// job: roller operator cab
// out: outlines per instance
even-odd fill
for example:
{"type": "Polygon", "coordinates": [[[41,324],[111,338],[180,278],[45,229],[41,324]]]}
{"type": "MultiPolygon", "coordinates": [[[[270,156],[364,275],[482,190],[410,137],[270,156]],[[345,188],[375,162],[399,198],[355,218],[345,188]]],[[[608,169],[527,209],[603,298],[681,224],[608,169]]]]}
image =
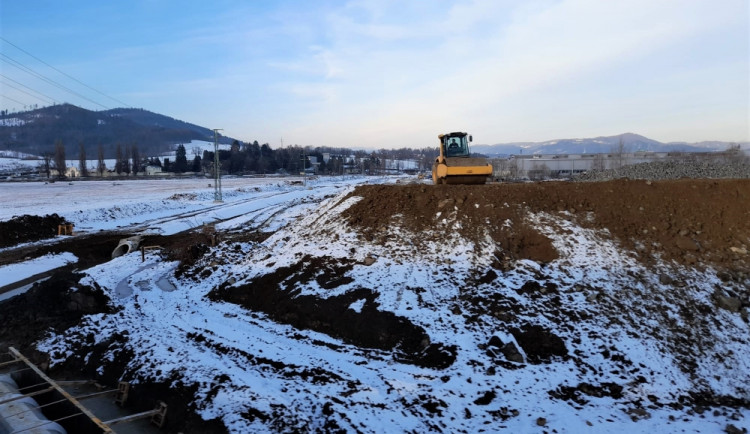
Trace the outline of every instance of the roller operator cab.
{"type": "Polygon", "coordinates": [[[469,144],[472,140],[472,136],[465,132],[453,132],[439,135],[439,154],[433,165],[432,176],[434,184],[484,184],[492,173],[492,167],[485,158],[470,157],[469,144]]]}

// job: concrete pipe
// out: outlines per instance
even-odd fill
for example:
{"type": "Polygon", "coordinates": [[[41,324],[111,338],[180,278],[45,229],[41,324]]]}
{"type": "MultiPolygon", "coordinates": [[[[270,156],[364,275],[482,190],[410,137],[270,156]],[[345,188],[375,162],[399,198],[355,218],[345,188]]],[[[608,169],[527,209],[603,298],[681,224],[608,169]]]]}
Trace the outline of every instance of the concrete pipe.
{"type": "Polygon", "coordinates": [[[140,245],[142,237],[140,236],[136,236],[124,239],[121,239],[118,245],[112,253],[112,258],[122,256],[137,250],[140,245]]]}
{"type": "Polygon", "coordinates": [[[37,402],[33,399],[29,397],[25,397],[19,393],[18,386],[9,375],[0,375],[0,395],[2,402],[0,405],[0,432],[29,432],[49,434],[65,434],[66,430],[62,426],[55,422],[48,420],[42,413],[37,402]]]}

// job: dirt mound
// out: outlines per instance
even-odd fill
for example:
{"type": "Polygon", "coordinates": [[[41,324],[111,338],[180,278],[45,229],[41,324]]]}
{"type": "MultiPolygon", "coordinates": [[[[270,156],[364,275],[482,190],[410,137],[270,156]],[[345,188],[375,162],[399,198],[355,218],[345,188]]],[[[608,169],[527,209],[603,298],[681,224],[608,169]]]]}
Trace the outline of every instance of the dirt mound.
{"type": "Polygon", "coordinates": [[[0,353],[5,353],[8,346],[14,346],[26,355],[35,353],[33,342],[39,339],[48,331],[60,332],[78,323],[83,315],[109,311],[108,299],[100,289],[80,285],[78,282],[84,275],[64,270],[53,275],[47,280],[37,283],[26,292],[0,303],[0,353]]]}
{"type": "Polygon", "coordinates": [[[556,258],[557,254],[548,239],[524,222],[528,213],[546,212],[588,228],[606,229],[627,248],[636,252],[641,260],[650,261],[656,255],[688,265],[703,263],[725,269],[750,271],[750,180],[683,180],[649,181],[617,180],[595,183],[552,182],[512,184],[435,186],[431,185],[382,185],[357,187],[351,196],[362,196],[361,200],[343,213],[344,217],[367,238],[377,240],[389,225],[398,224],[414,233],[432,237],[455,230],[475,241],[482,240],[487,232],[503,251],[517,257],[547,262],[556,258]],[[459,224],[440,224],[444,220],[455,219],[459,224]]]}
{"type": "MultiPolygon", "coordinates": [[[[750,180],[714,180],[642,181],[618,180],[598,183],[559,182],[473,186],[387,185],[358,187],[351,195],[363,198],[342,215],[366,240],[386,243],[394,232],[386,230],[397,225],[405,241],[418,245],[420,241],[437,239],[455,232],[480,244],[490,238],[498,245],[497,264],[479,270],[471,282],[490,284],[504,272],[508,259],[524,259],[548,263],[559,256],[551,241],[528,221],[529,214],[543,212],[608,234],[646,263],[658,257],[688,265],[703,264],[721,267],[728,282],[750,273],[750,180]]],[[[427,327],[379,307],[377,291],[361,285],[345,293],[324,298],[301,294],[300,287],[312,283],[326,290],[353,283],[352,272],[358,261],[299,253],[298,261],[236,286],[228,280],[207,295],[210,300],[231,302],[298,329],[313,330],[366,350],[372,359],[391,358],[395,361],[440,370],[462,363],[463,348],[432,341],[427,327]]],[[[586,365],[567,329],[577,327],[593,314],[589,309],[597,303],[582,306],[568,304],[577,294],[567,294],[548,276],[536,276],[509,284],[509,290],[536,302],[526,304],[485,284],[462,290],[453,314],[465,316],[467,324],[492,330],[482,347],[493,364],[486,369],[495,376],[496,368],[523,369],[523,364],[551,364],[560,359],[586,365]],[[547,318],[543,326],[519,320],[536,315],[547,318]],[[510,333],[514,340],[499,338],[510,333]]],[[[31,353],[34,343],[48,330],[59,332],[79,322],[84,314],[111,311],[106,298],[98,288],[80,286],[80,274],[57,275],[24,294],[0,303],[0,346],[13,345],[31,353]]],[[[214,352],[228,356],[235,352],[244,363],[315,384],[340,383],[343,378],[318,367],[297,365],[265,356],[251,348],[233,348],[208,332],[186,332],[185,338],[214,352]]],[[[166,257],[181,260],[180,277],[200,281],[221,270],[216,258],[206,258],[210,240],[193,232],[166,237],[148,236],[143,245],[159,245],[166,257]]],[[[222,431],[222,423],[216,419],[201,425],[192,401],[195,391],[188,378],[174,377],[172,381],[153,383],[142,381],[134,389],[145,410],[154,406],[144,397],[163,396],[176,412],[171,419],[202,432],[222,431]]],[[[121,378],[133,354],[123,350],[115,361],[103,357],[110,348],[127,348],[128,335],[116,334],[90,347],[90,358],[72,357],[66,368],[113,384],[121,378]]],[[[111,233],[71,237],[36,250],[52,252],[72,251],[80,260],[80,269],[107,260],[122,234],[111,233]]],[[[550,397],[581,405],[602,396],[620,400],[627,382],[587,382],[572,376],[569,384],[551,385],[550,397]]],[[[601,351],[612,373],[640,374],[624,351],[611,345],[601,351]]],[[[437,418],[449,406],[438,397],[425,393],[413,401],[403,401],[404,409],[420,407],[437,418]]],[[[480,390],[473,403],[480,406],[497,405],[498,390],[480,390]]],[[[281,416],[250,407],[244,417],[274,424],[281,416]]],[[[0,262],[23,260],[31,249],[24,246],[0,253],[0,262]]],[[[691,355],[695,352],[696,333],[690,331],[675,335],[691,355]]],[[[225,374],[215,376],[212,394],[218,393],[232,380],[225,374]]],[[[492,414],[503,421],[519,412],[502,406],[492,414]]],[[[711,310],[685,309],[685,315],[710,318],[711,310]]],[[[325,415],[349,407],[328,402],[322,411],[325,415]]],[[[611,302],[611,310],[624,311],[630,305],[611,302]]],[[[315,343],[337,350],[336,343],[315,343]]],[[[720,403],[707,394],[704,401],[720,403]]],[[[259,234],[243,234],[248,241],[259,234]]],[[[182,424],[169,429],[186,430],[182,424]]],[[[83,339],[94,342],[93,333],[83,339]]]]}
{"type": "Polygon", "coordinates": [[[354,262],[343,262],[327,257],[320,258],[305,256],[295,265],[281,268],[272,273],[261,276],[242,286],[222,285],[208,294],[209,299],[232,302],[251,310],[264,312],[277,321],[289,324],[300,329],[310,329],[340,338],[344,341],[365,348],[393,351],[395,358],[401,362],[440,369],[450,366],[456,358],[456,349],[431,342],[424,329],[412,323],[408,319],[378,309],[377,294],[366,288],[355,289],[340,296],[334,296],[323,299],[308,295],[300,295],[296,285],[315,279],[322,287],[329,289],[352,281],[345,273],[353,267],[354,262]],[[352,303],[363,302],[361,309],[351,309],[352,303]]]}
{"type": "Polygon", "coordinates": [[[342,213],[349,223],[357,228],[368,241],[384,242],[387,235],[386,228],[397,225],[410,231],[414,237],[413,243],[442,236],[454,231],[475,242],[481,242],[488,233],[511,259],[525,258],[545,263],[556,259],[558,255],[550,240],[528,224],[523,217],[526,213],[522,201],[516,201],[503,191],[505,186],[450,185],[444,186],[408,185],[358,186],[351,196],[362,196],[361,200],[342,213]]]}
{"type": "Polygon", "coordinates": [[[563,357],[567,356],[568,352],[562,339],[550,331],[538,325],[526,325],[521,329],[512,329],[511,331],[515,339],[524,350],[527,356],[529,364],[537,364],[548,361],[554,357],[563,357]]]}
{"type": "Polygon", "coordinates": [[[27,215],[19,216],[6,221],[0,222],[0,248],[12,246],[21,243],[51,238],[57,235],[58,231],[58,226],[66,223],[65,219],[55,214],[41,216],[27,215]]]}

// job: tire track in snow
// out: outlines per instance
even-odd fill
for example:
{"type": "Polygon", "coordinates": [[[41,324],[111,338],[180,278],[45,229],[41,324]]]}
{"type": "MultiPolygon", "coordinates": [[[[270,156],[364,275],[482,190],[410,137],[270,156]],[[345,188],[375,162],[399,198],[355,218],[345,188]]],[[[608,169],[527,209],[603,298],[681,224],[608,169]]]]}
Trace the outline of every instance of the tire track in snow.
{"type": "MultiPolygon", "coordinates": [[[[270,199],[280,196],[286,196],[297,191],[286,191],[284,192],[276,192],[268,194],[241,199],[232,202],[220,203],[198,210],[193,210],[164,217],[147,220],[133,226],[134,230],[146,231],[155,227],[164,226],[173,222],[186,222],[187,226],[186,230],[199,226],[199,224],[192,224],[186,221],[191,218],[227,210],[244,206],[245,205],[270,199]]],[[[222,218],[216,217],[210,218],[211,223],[220,222],[236,218],[240,213],[222,218]]]]}

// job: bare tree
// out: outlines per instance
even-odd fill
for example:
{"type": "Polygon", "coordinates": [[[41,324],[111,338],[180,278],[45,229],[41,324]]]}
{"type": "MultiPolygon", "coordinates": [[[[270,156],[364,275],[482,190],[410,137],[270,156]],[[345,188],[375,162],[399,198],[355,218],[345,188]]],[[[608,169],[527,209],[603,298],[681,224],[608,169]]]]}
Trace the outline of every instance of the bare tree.
{"type": "Polygon", "coordinates": [[[440,150],[435,149],[434,152],[431,148],[429,151],[423,152],[419,155],[419,171],[427,171],[431,170],[432,165],[436,157],[440,150]]]}
{"type": "Polygon", "coordinates": [[[59,140],[55,142],[55,147],[54,162],[55,168],[58,172],[58,178],[65,178],[66,166],[66,161],[65,148],[62,142],[59,140]]]}
{"type": "Polygon", "coordinates": [[[619,139],[618,144],[614,147],[612,151],[613,157],[613,165],[615,169],[620,169],[624,164],[625,159],[625,155],[627,151],[627,148],[621,135],[619,139]]]}
{"type": "Polygon", "coordinates": [[[131,153],[131,149],[130,145],[126,145],[125,152],[123,159],[121,168],[123,172],[127,175],[131,174],[130,157],[131,153]]]}
{"type": "Polygon", "coordinates": [[[119,175],[123,172],[123,157],[122,148],[119,142],[116,146],[115,172],[119,175]]]}
{"type": "Polygon", "coordinates": [[[103,177],[104,173],[106,170],[106,166],[104,160],[104,155],[103,146],[99,143],[98,150],[98,157],[97,172],[100,177],[103,177]]]}
{"type": "Polygon", "coordinates": [[[509,179],[515,180],[519,179],[521,170],[520,171],[519,164],[519,160],[514,158],[510,160],[509,159],[508,168],[509,179]]]}
{"type": "Polygon", "coordinates": [[[82,141],[79,145],[79,156],[80,176],[83,177],[88,177],[88,172],[86,155],[84,143],[83,145],[82,141]]]}
{"type": "Polygon", "coordinates": [[[543,180],[549,178],[551,172],[547,165],[542,163],[534,163],[532,167],[528,172],[528,175],[531,180],[543,180]]]}
{"type": "Polygon", "coordinates": [[[510,160],[502,158],[491,159],[491,163],[493,167],[493,176],[496,177],[505,179],[510,177],[510,167],[512,162],[510,160]]]}
{"type": "Polygon", "coordinates": [[[46,176],[49,180],[51,173],[51,168],[52,154],[48,153],[44,153],[42,156],[43,160],[42,161],[42,169],[46,175],[46,176]]]}
{"type": "Polygon", "coordinates": [[[750,164],[750,156],[745,155],[742,150],[740,145],[737,143],[730,143],[726,150],[721,153],[721,158],[725,164],[736,166],[740,166],[750,164]]]}
{"type": "Polygon", "coordinates": [[[140,155],[137,145],[133,145],[131,149],[131,165],[133,174],[136,175],[143,170],[141,166],[140,155]]]}
{"type": "Polygon", "coordinates": [[[603,154],[599,153],[597,154],[596,154],[592,160],[591,169],[592,170],[601,171],[605,170],[605,159],[603,154]]]}

